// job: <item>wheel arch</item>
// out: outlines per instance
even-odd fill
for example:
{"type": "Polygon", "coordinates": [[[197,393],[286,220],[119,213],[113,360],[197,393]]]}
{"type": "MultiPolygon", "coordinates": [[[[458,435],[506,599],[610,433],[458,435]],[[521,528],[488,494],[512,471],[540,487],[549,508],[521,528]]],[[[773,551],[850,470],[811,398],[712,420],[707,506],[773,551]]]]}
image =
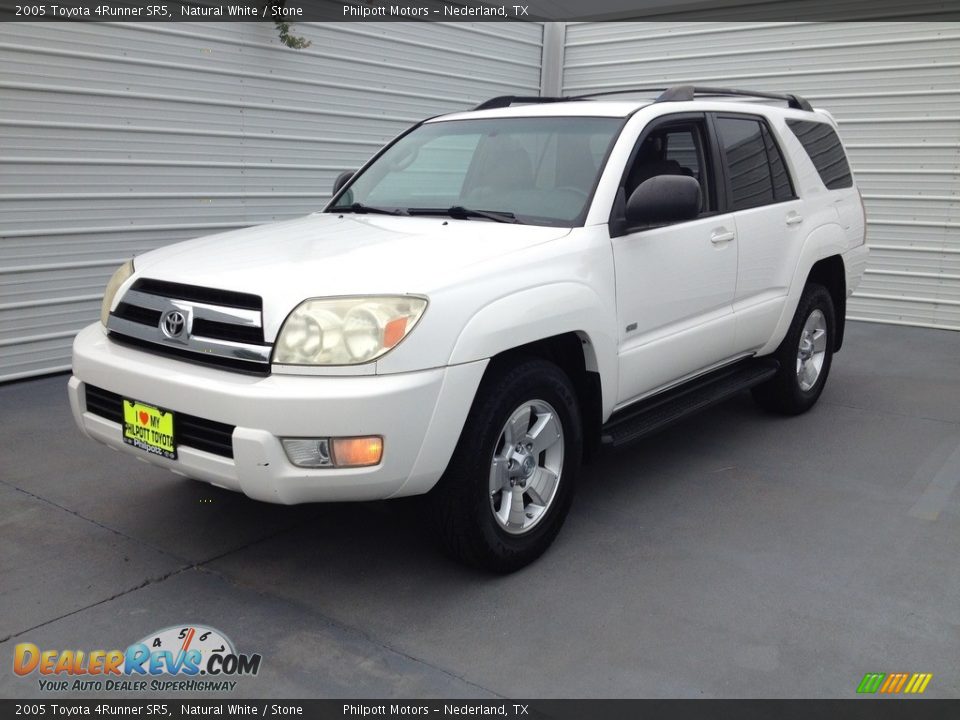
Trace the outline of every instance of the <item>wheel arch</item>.
{"type": "Polygon", "coordinates": [[[464,325],[452,349],[448,363],[452,365],[486,359],[502,361],[514,354],[532,354],[550,359],[569,372],[583,372],[595,375],[601,415],[609,414],[616,402],[617,375],[616,310],[612,296],[607,302],[592,288],[582,283],[563,282],[521,290],[496,300],[479,309],[464,325]]]}
{"type": "Polygon", "coordinates": [[[603,414],[602,397],[603,383],[600,373],[595,370],[595,354],[584,332],[572,331],[540,339],[503,351],[492,357],[485,371],[484,377],[524,358],[537,357],[557,365],[569,378],[577,395],[584,438],[584,459],[589,462],[599,448],[600,434],[603,414]]]}
{"type": "Polygon", "coordinates": [[[835,313],[835,334],[833,351],[837,352],[842,346],[844,336],[846,309],[846,275],[844,263],[841,255],[837,254],[822,259],[813,264],[807,278],[805,285],[814,282],[824,286],[830,294],[833,302],[835,313]]]}
{"type": "MultiPolygon", "coordinates": [[[[787,296],[778,322],[768,342],[758,351],[757,355],[766,355],[776,351],[786,334],[800,301],[804,289],[812,279],[824,283],[831,294],[836,310],[836,324],[839,329],[837,335],[842,343],[842,338],[846,299],[846,282],[842,254],[846,246],[846,236],[842,227],[835,223],[828,223],[818,227],[807,236],[798,256],[787,296]],[[842,302],[837,303],[838,297],[842,302]]],[[[840,346],[835,343],[835,351],[840,346]]]]}

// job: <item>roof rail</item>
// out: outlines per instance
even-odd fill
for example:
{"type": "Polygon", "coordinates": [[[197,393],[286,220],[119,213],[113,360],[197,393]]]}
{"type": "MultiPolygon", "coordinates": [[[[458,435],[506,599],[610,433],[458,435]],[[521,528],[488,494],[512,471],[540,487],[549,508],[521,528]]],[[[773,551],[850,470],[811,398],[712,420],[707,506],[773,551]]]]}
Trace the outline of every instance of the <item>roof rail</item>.
{"type": "Polygon", "coordinates": [[[809,111],[814,110],[809,102],[800,96],[793,94],[785,94],[722,88],[687,85],[680,85],[667,88],[661,87],[642,87],[620,90],[592,93],[569,98],[570,100],[591,98],[610,95],[629,94],[640,92],[661,92],[654,102],[669,102],[692,101],[697,95],[750,97],[770,99],[785,101],[791,108],[809,111]]]}
{"type": "Polygon", "coordinates": [[[812,112],[813,109],[809,102],[800,96],[793,94],[785,94],[698,86],[684,85],[670,88],[657,98],[655,102],[687,101],[694,99],[696,95],[730,96],[753,97],[786,101],[789,107],[812,112]]]}
{"type": "Polygon", "coordinates": [[[473,111],[508,107],[514,104],[536,104],[543,103],[562,102],[571,98],[563,97],[522,96],[521,96],[504,95],[491,98],[477,105],[472,109],[473,111]]]}

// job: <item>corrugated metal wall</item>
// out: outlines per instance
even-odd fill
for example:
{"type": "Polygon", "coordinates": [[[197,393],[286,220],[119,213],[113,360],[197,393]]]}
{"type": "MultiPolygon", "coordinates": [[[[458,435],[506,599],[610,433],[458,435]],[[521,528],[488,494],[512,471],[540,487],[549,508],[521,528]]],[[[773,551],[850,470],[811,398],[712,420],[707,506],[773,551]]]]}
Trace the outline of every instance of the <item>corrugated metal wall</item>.
{"type": "Polygon", "coordinates": [[[175,24],[9,23],[0,25],[0,381],[69,368],[69,346],[76,331],[98,317],[102,289],[115,267],[133,254],[197,235],[305,214],[323,206],[337,172],[356,167],[388,139],[422,117],[463,108],[493,95],[539,93],[542,33],[540,24],[296,24],[293,31],[313,41],[310,48],[298,51],[280,46],[271,23],[175,24]]]}
{"type": "Polygon", "coordinates": [[[562,87],[569,94],[641,84],[707,84],[798,92],[835,115],[868,209],[868,242],[872,250],[865,282],[848,305],[848,317],[873,321],[960,329],[960,24],[954,23],[663,23],[581,23],[566,26],[562,87]]]}
{"type": "MultiPolygon", "coordinates": [[[[0,381],[68,368],[72,334],[97,316],[101,291],[112,269],[132,254],[201,234],[304,214],[322,205],[336,172],[356,166],[388,138],[424,116],[465,107],[480,99],[503,93],[536,94],[540,86],[543,28],[538,24],[297,24],[294,29],[314,42],[307,51],[281,47],[270,24],[10,24],[0,25],[0,381]]],[[[835,113],[868,205],[871,260],[866,280],[848,309],[852,318],[960,329],[960,26],[952,23],[662,23],[571,23],[564,31],[562,90],[571,93],[643,83],[707,82],[800,92],[835,113]]]]}

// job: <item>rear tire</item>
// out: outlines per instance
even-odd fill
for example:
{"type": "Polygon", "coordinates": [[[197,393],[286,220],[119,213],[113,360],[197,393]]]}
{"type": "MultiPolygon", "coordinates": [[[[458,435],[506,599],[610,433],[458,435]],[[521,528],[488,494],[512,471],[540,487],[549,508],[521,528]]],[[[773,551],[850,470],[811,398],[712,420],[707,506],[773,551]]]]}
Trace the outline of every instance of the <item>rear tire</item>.
{"type": "Polygon", "coordinates": [[[500,573],[514,572],[536,559],[550,546],[563,524],[574,495],[576,476],[582,457],[582,429],[576,393],[568,377],[559,367],[542,359],[530,358],[510,366],[492,367],[481,384],[446,472],[428,497],[428,512],[445,553],[467,564],[500,573]]]}
{"type": "Polygon", "coordinates": [[[805,287],[792,322],[782,343],[771,357],[779,361],[780,367],[775,377],[753,389],[753,397],[760,406],[772,412],[788,415],[796,415],[807,411],[816,403],[823,390],[831,367],[836,324],[835,310],[831,295],[822,285],[810,283],[805,287]]]}

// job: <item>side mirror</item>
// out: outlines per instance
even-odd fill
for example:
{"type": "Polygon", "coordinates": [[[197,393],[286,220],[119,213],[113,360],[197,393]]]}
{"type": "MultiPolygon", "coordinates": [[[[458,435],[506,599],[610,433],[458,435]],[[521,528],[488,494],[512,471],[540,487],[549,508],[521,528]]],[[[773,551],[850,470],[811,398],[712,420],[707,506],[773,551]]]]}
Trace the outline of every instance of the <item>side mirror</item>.
{"type": "Polygon", "coordinates": [[[355,171],[343,171],[336,178],[333,185],[333,195],[336,195],[352,178],[355,174],[355,171]]]}
{"type": "Polygon", "coordinates": [[[629,197],[626,206],[626,219],[629,226],[664,224],[693,219],[700,213],[701,192],[699,183],[695,178],[681,175],[659,175],[648,179],[640,184],[629,197]]]}

